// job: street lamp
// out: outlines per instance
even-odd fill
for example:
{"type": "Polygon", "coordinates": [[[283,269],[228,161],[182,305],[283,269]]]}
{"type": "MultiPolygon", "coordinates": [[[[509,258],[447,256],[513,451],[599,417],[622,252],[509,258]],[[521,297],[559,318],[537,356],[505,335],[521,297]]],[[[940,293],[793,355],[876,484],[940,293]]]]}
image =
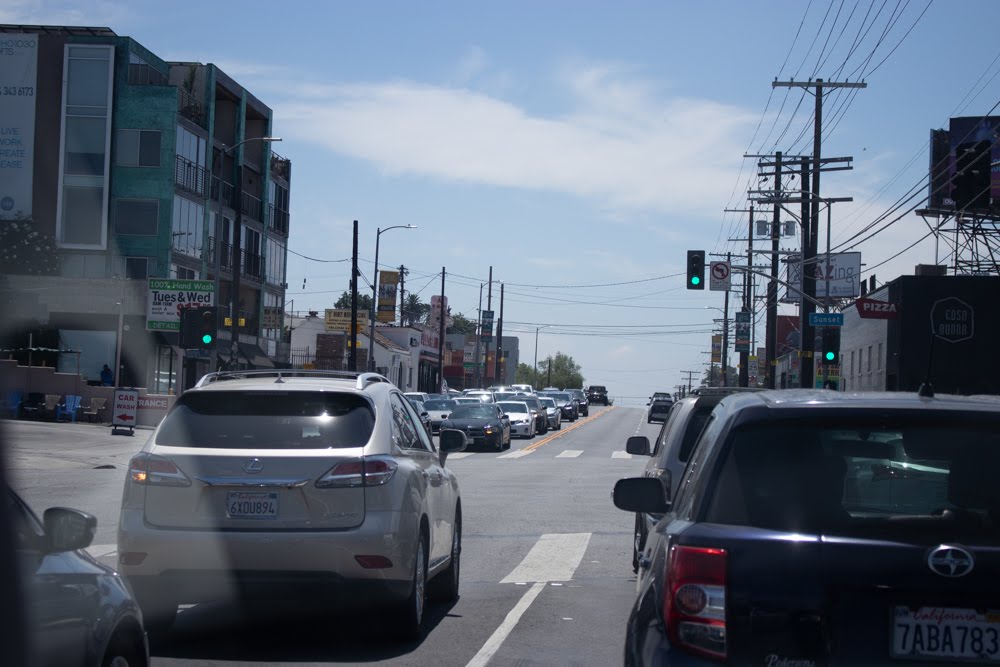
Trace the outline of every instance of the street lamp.
{"type": "MultiPolygon", "coordinates": [[[[372,284],[372,297],[370,331],[370,345],[368,365],[368,370],[374,372],[376,369],[374,356],[375,348],[375,323],[377,311],[378,258],[379,252],[379,243],[381,234],[393,229],[418,229],[416,225],[408,224],[392,226],[384,229],[377,229],[374,268],[372,284]]],[[[441,317],[444,318],[445,314],[442,312],[441,317]]]]}
{"type": "Polygon", "coordinates": [[[553,325],[541,325],[536,328],[535,342],[534,359],[534,372],[533,376],[535,385],[539,384],[538,383],[537,357],[538,345],[538,334],[541,328],[547,328],[553,325]]]}
{"type": "MultiPolygon", "coordinates": [[[[241,158],[237,165],[237,171],[234,207],[236,214],[233,226],[232,259],[232,275],[230,301],[231,333],[231,347],[230,366],[232,370],[236,370],[237,362],[237,353],[239,338],[239,292],[242,267],[241,257],[242,251],[241,228],[242,224],[243,166],[241,158]]],[[[281,137],[253,137],[245,139],[231,146],[223,146],[221,154],[225,156],[244,144],[252,141],[273,142],[281,142],[281,137]]]]}

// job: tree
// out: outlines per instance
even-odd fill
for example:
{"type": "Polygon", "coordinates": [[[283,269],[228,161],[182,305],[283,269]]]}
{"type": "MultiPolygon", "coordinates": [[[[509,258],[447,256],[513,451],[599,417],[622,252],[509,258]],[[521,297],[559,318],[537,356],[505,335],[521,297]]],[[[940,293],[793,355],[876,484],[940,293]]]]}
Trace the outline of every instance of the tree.
{"type": "MultiPolygon", "coordinates": [[[[370,313],[372,302],[371,296],[367,294],[363,294],[359,293],[358,298],[358,313],[370,313]]],[[[351,309],[351,294],[345,290],[335,303],[333,308],[340,309],[351,309]]]]}
{"type": "Polygon", "coordinates": [[[564,389],[573,388],[583,388],[583,382],[582,367],[573,360],[573,358],[558,351],[554,357],[550,357],[539,362],[539,379],[537,383],[544,386],[556,386],[564,389]]]}
{"type": "MultiPolygon", "coordinates": [[[[721,386],[722,378],[722,369],[720,364],[713,364],[705,372],[702,382],[704,386],[713,387],[721,386]]],[[[727,386],[738,386],[739,382],[739,371],[731,366],[727,366],[727,386]]]]}
{"type": "Polygon", "coordinates": [[[451,314],[452,324],[447,330],[447,333],[454,334],[475,334],[476,330],[476,323],[461,314],[451,314]]]}
{"type": "Polygon", "coordinates": [[[515,371],[515,383],[520,384],[530,384],[534,386],[536,385],[535,380],[534,368],[530,365],[523,363],[519,363],[515,371]]]}
{"type": "Polygon", "coordinates": [[[408,293],[403,304],[402,316],[403,326],[412,326],[417,323],[422,321],[424,317],[430,310],[430,305],[422,303],[418,294],[408,293]]]}
{"type": "Polygon", "coordinates": [[[46,275],[57,275],[59,271],[58,255],[54,238],[48,234],[38,231],[32,219],[18,215],[12,219],[0,217],[0,272],[11,274],[46,275]]]}

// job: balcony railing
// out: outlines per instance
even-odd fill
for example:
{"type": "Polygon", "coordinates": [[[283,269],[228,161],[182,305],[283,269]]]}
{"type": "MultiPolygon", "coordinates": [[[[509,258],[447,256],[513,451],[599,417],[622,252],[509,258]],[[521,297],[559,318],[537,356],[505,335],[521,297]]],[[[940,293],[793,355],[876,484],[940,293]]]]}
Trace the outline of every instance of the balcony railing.
{"type": "Polygon", "coordinates": [[[210,196],[212,200],[222,203],[230,208],[234,208],[234,186],[228,182],[222,181],[218,176],[211,176],[211,187],[210,196]]]}
{"type": "Polygon", "coordinates": [[[269,230],[277,232],[287,236],[289,228],[289,215],[288,211],[277,208],[269,204],[268,207],[267,225],[269,230]]]}
{"type": "Polygon", "coordinates": [[[232,244],[223,241],[220,245],[221,252],[219,257],[220,259],[220,267],[222,270],[231,271],[233,266],[232,257],[233,259],[233,252],[232,244]]]}
{"type": "Polygon", "coordinates": [[[283,179],[287,182],[290,180],[290,160],[272,152],[271,157],[271,170],[273,174],[283,179]]]}
{"type": "Polygon", "coordinates": [[[204,106],[190,93],[182,88],[178,88],[178,113],[188,119],[203,127],[205,122],[205,113],[204,106]]]}
{"type": "Polygon", "coordinates": [[[242,213],[247,216],[255,220],[262,221],[262,203],[260,199],[248,193],[244,192],[242,195],[242,213]]]}
{"type": "Polygon", "coordinates": [[[144,63],[130,63],[128,71],[128,84],[133,85],[168,85],[168,76],[149,65],[144,63]]]}
{"type": "Polygon", "coordinates": [[[263,275],[263,257],[258,254],[249,253],[245,250],[241,249],[241,261],[242,275],[249,278],[252,278],[258,281],[262,281],[263,275]]]}
{"type": "Polygon", "coordinates": [[[193,193],[204,196],[206,192],[206,186],[208,174],[206,169],[187,159],[179,155],[175,155],[175,182],[178,187],[193,193]]]}

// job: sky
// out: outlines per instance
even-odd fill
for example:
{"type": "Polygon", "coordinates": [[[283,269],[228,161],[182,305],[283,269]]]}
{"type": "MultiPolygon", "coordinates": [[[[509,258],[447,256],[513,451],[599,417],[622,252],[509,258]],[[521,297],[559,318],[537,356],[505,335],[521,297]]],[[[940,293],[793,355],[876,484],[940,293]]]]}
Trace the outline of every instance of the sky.
{"type": "MultiPolygon", "coordinates": [[[[746,191],[766,187],[750,154],[812,154],[813,96],[800,89],[772,88],[774,80],[866,81],[867,89],[828,92],[825,102],[822,156],[852,157],[853,170],[823,174],[821,196],[854,198],[831,207],[832,243],[862,253],[863,275],[881,284],[935,259],[935,242],[922,219],[910,211],[926,193],[929,130],[947,127],[949,117],[987,115],[1000,100],[1000,46],[980,27],[1000,24],[1000,3],[989,0],[846,0],[595,2],[198,2],[6,0],[0,8],[2,23],[106,26],[135,39],[164,59],[215,63],[274,110],[275,151],[292,160],[288,310],[328,309],[349,284],[353,220],[359,220],[361,272],[371,279],[377,228],[415,224],[381,234],[379,267],[409,267],[406,285],[426,302],[439,290],[442,267],[451,311],[475,319],[482,286],[493,268],[493,311],[499,311],[500,282],[504,284],[504,334],[519,336],[522,363],[562,352],[581,365],[586,384],[604,384],[620,404],[642,405],[655,390],[673,391],[692,370],[696,380],[707,370],[714,319],[722,317],[723,292],[685,290],[685,250],[704,249],[714,260],[728,252],[745,254],[748,215],[725,210],[747,208],[746,191]],[[886,214],[899,220],[872,237],[847,240],[886,214]],[[921,193],[896,213],[892,206],[915,191],[921,193]]],[[[759,308],[755,339],[763,347],[763,309],[759,308]]],[[[947,262],[948,246],[941,241],[937,258],[947,262]]],[[[798,248],[793,237],[782,248],[798,248]]]]}

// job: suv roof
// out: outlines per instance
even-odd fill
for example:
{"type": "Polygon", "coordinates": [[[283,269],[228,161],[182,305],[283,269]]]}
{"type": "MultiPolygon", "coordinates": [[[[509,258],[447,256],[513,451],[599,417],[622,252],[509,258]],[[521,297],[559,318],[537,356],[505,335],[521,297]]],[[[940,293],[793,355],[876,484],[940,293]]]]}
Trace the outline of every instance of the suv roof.
{"type": "Polygon", "coordinates": [[[945,394],[938,394],[933,397],[921,397],[912,392],[856,392],[852,393],[824,390],[802,389],[785,389],[734,393],[727,397],[727,405],[742,408],[751,407],[755,404],[763,408],[811,408],[836,409],[884,407],[898,409],[918,409],[927,408],[957,410],[996,411],[1000,408],[1000,398],[988,396],[965,396],[945,394]]]}
{"type": "Polygon", "coordinates": [[[340,371],[327,371],[284,369],[266,370],[226,371],[209,373],[203,376],[189,391],[224,391],[237,389],[242,390],[275,390],[274,385],[287,385],[280,388],[284,391],[312,391],[323,388],[362,391],[374,385],[383,383],[390,387],[395,387],[385,376],[375,373],[363,373],[340,371]]]}

